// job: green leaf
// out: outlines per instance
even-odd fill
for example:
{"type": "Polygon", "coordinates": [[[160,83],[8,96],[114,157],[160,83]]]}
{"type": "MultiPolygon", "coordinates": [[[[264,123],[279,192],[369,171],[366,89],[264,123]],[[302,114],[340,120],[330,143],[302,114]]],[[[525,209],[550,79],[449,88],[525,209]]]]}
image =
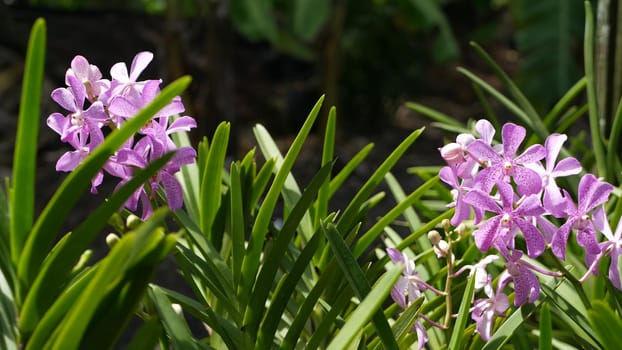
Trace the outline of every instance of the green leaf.
{"type": "Polygon", "coordinates": [[[385,175],[397,162],[419,136],[425,128],[421,128],[414,131],[396,147],[393,151],[380,165],[360,189],[345,209],[338,222],[337,229],[341,232],[348,232],[355,222],[356,217],[354,214],[359,211],[362,204],[366,201],[383,179],[385,175]]]}
{"type": "Polygon", "coordinates": [[[250,300],[245,312],[245,322],[251,334],[255,334],[259,323],[261,314],[264,310],[267,298],[271,289],[273,281],[285,255],[288,246],[291,242],[293,238],[300,221],[311,205],[319,190],[330,174],[332,167],[332,162],[323,166],[320,170],[314,177],[309,185],[300,198],[288,217],[275,240],[271,249],[267,255],[252,292],[250,300]]]}
{"type": "Polygon", "coordinates": [[[240,176],[240,165],[236,163],[232,163],[230,173],[230,217],[232,254],[231,255],[231,267],[233,274],[234,285],[237,289],[241,275],[241,271],[245,250],[244,246],[246,241],[245,234],[246,224],[245,220],[242,187],[240,176]]]}
{"type": "Polygon", "coordinates": [[[53,332],[57,329],[59,324],[68,311],[84,290],[91,282],[101,264],[97,264],[96,266],[84,272],[74,280],[72,284],[66,288],[45,313],[39,322],[38,322],[34,331],[26,344],[26,349],[42,349],[53,332]]]}
{"type": "Polygon", "coordinates": [[[544,302],[541,307],[539,321],[540,325],[539,344],[539,350],[552,350],[552,342],[553,338],[552,331],[552,327],[550,310],[548,304],[549,303],[544,302]]]}
{"type": "Polygon", "coordinates": [[[201,170],[200,202],[200,227],[203,233],[206,234],[208,239],[213,243],[212,226],[214,222],[220,206],[222,191],[222,172],[224,165],[229,136],[230,123],[224,122],[217,127],[212,141],[210,145],[206,163],[201,170]]]}
{"type": "Polygon", "coordinates": [[[91,281],[69,311],[59,328],[52,349],[77,349],[95,313],[101,304],[115,287],[122,284],[126,272],[142,260],[149,257],[149,253],[158,246],[163,236],[158,236],[155,231],[157,227],[164,219],[167,214],[166,209],[159,209],[154,212],[150,219],[138,227],[134,233],[130,233],[121,238],[114,246],[109,254],[102,262],[100,267],[91,281]]]}
{"type": "Polygon", "coordinates": [[[438,183],[439,179],[438,176],[436,176],[423,184],[414,191],[407,197],[398,201],[397,205],[381,218],[365,233],[359,238],[353,250],[353,255],[358,258],[377,238],[381,234],[385,227],[390,224],[408,209],[410,209],[414,202],[419,200],[431,187],[438,183]]]}
{"type": "Polygon", "coordinates": [[[457,318],[451,333],[450,341],[448,347],[450,349],[460,349],[463,338],[463,333],[469,318],[470,312],[470,308],[471,302],[473,295],[475,283],[475,276],[473,275],[468,277],[468,282],[463,294],[457,318]]]}
{"type": "MultiPolygon", "coordinates": [[[[188,212],[190,217],[194,220],[198,222],[200,213],[199,206],[200,180],[198,163],[191,163],[193,164],[188,164],[181,167],[181,171],[175,174],[176,177],[182,187],[184,198],[184,206],[188,212]]],[[[193,147],[187,132],[174,132],[171,136],[178,147],[193,147]]]]}
{"type": "Polygon", "coordinates": [[[46,255],[67,215],[77,202],[81,194],[88,189],[92,179],[108,159],[125,141],[145,124],[158,111],[165,106],[176,96],[180,94],[190,82],[190,77],[184,77],[177,80],[165,88],[156,96],[152,102],[138,112],[134,117],[127,120],[122,127],[112,132],[63,182],[43,211],[35,223],[22,252],[18,266],[18,277],[20,281],[20,295],[26,291],[36,276],[46,255]]]}
{"type": "Polygon", "coordinates": [[[309,267],[309,263],[320,245],[322,234],[316,233],[306,245],[287,274],[285,274],[277,286],[273,295],[270,300],[270,304],[267,311],[264,315],[262,322],[257,335],[256,348],[260,349],[269,348],[273,340],[276,331],[292,294],[296,292],[296,286],[305,272],[309,267]]]}
{"type": "MultiPolygon", "coordinates": [[[[322,153],[322,166],[327,164],[333,162],[335,142],[336,126],[336,108],[331,106],[326,124],[322,153]]],[[[315,229],[319,228],[321,220],[327,216],[330,196],[330,181],[323,184],[319,192],[315,210],[315,216],[313,226],[315,229]]]]}
{"type": "Polygon", "coordinates": [[[331,2],[328,0],[293,0],[293,27],[295,34],[307,42],[313,39],[326,22],[330,14],[330,8],[331,2]]]}
{"type": "Polygon", "coordinates": [[[177,292],[161,287],[157,287],[162,290],[171,301],[180,304],[183,308],[186,311],[207,325],[217,334],[221,337],[229,349],[239,349],[244,348],[242,345],[242,335],[239,329],[228,319],[215,313],[213,309],[208,305],[204,305],[197,301],[177,292]]]}
{"type": "MultiPolygon", "coordinates": [[[[400,276],[402,271],[402,266],[393,266],[379,279],[377,284],[371,290],[356,309],[351,313],[345,324],[326,349],[333,350],[337,350],[346,349],[353,339],[368,322],[373,317],[378,314],[378,310],[389,294],[394,285],[400,276]]],[[[383,341],[387,341],[391,340],[394,344],[395,349],[399,348],[392,334],[383,337],[383,341]]],[[[389,344],[385,343],[385,346],[389,346],[389,344]]]]}
{"type": "Polygon", "coordinates": [[[441,112],[425,106],[414,102],[407,102],[404,106],[424,115],[433,120],[443,124],[453,126],[457,128],[464,128],[464,125],[456,120],[456,119],[441,112]]]}
{"type": "Polygon", "coordinates": [[[25,334],[29,334],[32,330],[44,311],[54,302],[70,274],[72,268],[82,253],[106,225],[109,217],[118,211],[119,209],[135,191],[139,186],[143,184],[172,158],[173,154],[169,153],[150,164],[144,169],[138,170],[132,178],[112,195],[107,201],[102,204],[84,221],[76,228],[74,232],[64,237],[50,254],[42,266],[25,298],[21,311],[20,320],[20,329],[25,334]]]}
{"type": "Polygon", "coordinates": [[[176,313],[172,306],[170,301],[161,289],[155,285],[151,285],[148,289],[148,295],[153,302],[167,334],[171,341],[173,346],[177,349],[199,349],[198,345],[193,341],[193,337],[187,324],[183,318],[176,314],[176,313]]]}
{"type": "Polygon", "coordinates": [[[123,347],[127,350],[132,350],[155,349],[158,342],[158,339],[163,329],[157,319],[147,320],[149,321],[144,322],[136,332],[129,343],[123,347]]]}
{"type": "Polygon", "coordinates": [[[247,302],[259,268],[259,262],[264,242],[276,203],[286,181],[292,167],[313,124],[318,114],[325,96],[322,96],[313,108],[287,153],[263,202],[256,217],[248,244],[247,253],[243,262],[241,283],[238,294],[243,304],[247,302]]]}
{"type": "Polygon", "coordinates": [[[596,166],[598,171],[598,175],[603,176],[607,175],[607,167],[602,137],[601,126],[601,117],[599,113],[598,102],[598,98],[596,88],[596,79],[594,71],[595,67],[594,60],[594,47],[595,33],[594,18],[590,1],[585,1],[585,23],[584,46],[584,64],[585,76],[587,84],[587,93],[589,113],[589,118],[590,134],[592,141],[592,148],[596,161],[596,166]]]}
{"type": "Polygon", "coordinates": [[[17,131],[13,163],[12,187],[10,192],[11,224],[11,233],[10,237],[11,257],[14,264],[18,264],[28,234],[32,228],[34,217],[34,199],[37,149],[40,113],[40,108],[46,48],[46,25],[44,19],[37,19],[34,24],[30,35],[26,57],[17,131]]]}
{"type": "Polygon", "coordinates": [[[331,198],[347,179],[356,169],[369,154],[373,148],[375,144],[371,143],[361,149],[355,156],[351,158],[345,166],[334,176],[330,183],[329,190],[329,198],[331,198]]]}
{"type": "MultiPolygon", "coordinates": [[[[253,131],[265,159],[275,159],[275,165],[274,170],[277,174],[283,162],[283,158],[275,142],[265,128],[261,125],[256,125],[253,131]]],[[[289,173],[286,178],[281,193],[284,199],[285,205],[285,211],[288,212],[298,201],[301,195],[300,189],[295,179],[291,173],[289,173]]],[[[309,239],[313,232],[313,225],[309,214],[305,214],[303,218],[300,222],[300,230],[305,239],[309,239]]]]}
{"type": "MultiPolygon", "coordinates": [[[[372,290],[365,276],[358,263],[348,248],[339,231],[336,225],[327,223],[321,227],[335,255],[337,261],[350,285],[360,299],[367,298],[372,290]]],[[[336,341],[339,336],[328,346],[347,345],[356,334],[360,328],[355,328],[357,325],[362,327],[371,317],[378,334],[384,345],[390,349],[398,349],[399,347],[388,324],[387,319],[381,311],[376,311],[378,306],[383,302],[394,284],[388,286],[384,285],[379,282],[379,294],[369,298],[368,302],[376,306],[367,311],[365,322],[357,323],[362,320],[353,321],[350,325],[346,324],[340,333],[344,332],[343,336],[347,343],[341,343],[336,341]],[[378,298],[383,295],[381,300],[372,298],[378,298]],[[386,294],[381,294],[386,290],[386,294]]],[[[393,269],[387,274],[391,277],[395,269],[393,269]]],[[[393,283],[397,280],[396,276],[393,283]]],[[[364,302],[358,307],[363,306],[364,302]]],[[[401,270],[400,266],[397,270],[401,270]]]]}
{"type": "Polygon", "coordinates": [[[599,340],[606,350],[611,350],[619,349],[622,342],[622,322],[619,315],[615,314],[611,309],[609,305],[604,302],[596,299],[592,304],[592,309],[588,311],[588,317],[592,325],[592,328],[595,332],[599,340]]]}
{"type": "Polygon", "coordinates": [[[425,298],[421,296],[409,305],[399,317],[392,327],[393,332],[396,339],[400,344],[411,331],[415,322],[420,314],[422,305],[425,298]]]}

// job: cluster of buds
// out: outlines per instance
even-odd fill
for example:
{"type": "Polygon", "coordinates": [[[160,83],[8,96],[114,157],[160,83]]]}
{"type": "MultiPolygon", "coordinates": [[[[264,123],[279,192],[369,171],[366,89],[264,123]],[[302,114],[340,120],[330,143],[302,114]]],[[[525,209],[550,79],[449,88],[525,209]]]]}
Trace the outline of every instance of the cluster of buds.
{"type": "MultiPolygon", "coordinates": [[[[111,79],[103,79],[98,67],[89,63],[85,57],[75,56],[65,76],[66,87],[54,89],[51,98],[69,113],[52,113],[47,120],[47,125],[59,135],[62,142],[69,144],[74,149],[63,154],[56,164],[56,171],[72,171],[104,140],[105,128],[114,129],[118,128],[127,120],[131,118],[143,107],[152,101],[160,91],[161,79],[138,81],[138,77],[153,59],[153,54],[149,52],[140,52],[134,57],[129,72],[125,63],[116,63],[110,70],[111,79]]],[[[91,193],[97,193],[97,188],[103,181],[104,173],[120,179],[118,187],[124,184],[132,177],[134,169],[143,168],[149,163],[169,152],[175,152],[173,158],[146,184],[140,187],[124,205],[134,213],[141,203],[143,220],[152,214],[153,208],[151,202],[155,193],[161,186],[164,190],[168,205],[173,210],[181,208],[183,201],[181,186],[174,176],[183,165],[193,163],[196,157],[196,151],[190,147],[177,147],[171,139],[171,134],[196,128],[196,121],[190,116],[173,117],[186,111],[179,96],[162,109],[114,154],[106,163],[102,170],[91,180],[91,193]]]]}

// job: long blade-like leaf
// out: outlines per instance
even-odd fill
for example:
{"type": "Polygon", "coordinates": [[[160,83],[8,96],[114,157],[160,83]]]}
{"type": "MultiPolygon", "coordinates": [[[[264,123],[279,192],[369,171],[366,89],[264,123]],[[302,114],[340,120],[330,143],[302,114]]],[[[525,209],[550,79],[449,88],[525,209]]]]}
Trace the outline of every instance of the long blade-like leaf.
{"type": "Polygon", "coordinates": [[[17,264],[28,234],[33,224],[34,216],[34,199],[37,147],[40,113],[40,105],[42,89],[46,44],[46,27],[44,19],[38,19],[33,26],[28,44],[19,113],[19,118],[13,163],[12,189],[10,194],[11,202],[11,256],[13,263],[17,264]]]}
{"type": "Polygon", "coordinates": [[[243,304],[247,303],[250,296],[251,287],[254,285],[259,267],[259,262],[264,242],[276,203],[296,159],[306,138],[311,130],[311,128],[319,113],[324,97],[322,96],[313,108],[287,153],[265,198],[260,208],[251,232],[251,236],[247,248],[247,253],[243,262],[241,283],[239,287],[239,293],[240,299],[243,304]]]}
{"type": "Polygon", "coordinates": [[[105,226],[109,217],[119,209],[141,184],[147,180],[169,161],[174,154],[170,153],[153,162],[144,169],[137,171],[133,177],[100,206],[82,223],[56,247],[45,262],[38,274],[24,301],[20,317],[20,328],[23,333],[27,334],[32,331],[44,311],[48,309],[57,297],[73,266],[82,253],[105,226]]]}
{"type": "MultiPolygon", "coordinates": [[[[367,295],[361,303],[349,317],[342,329],[336,335],[327,348],[331,350],[337,350],[346,349],[353,339],[372,317],[378,314],[378,310],[387,297],[401,273],[402,269],[400,266],[394,266],[387,271],[378,281],[376,285],[367,295]]],[[[385,340],[391,339],[394,344],[395,349],[399,348],[391,332],[385,340]]],[[[386,342],[384,346],[389,346],[386,342]]]]}
{"type": "MultiPolygon", "coordinates": [[[[322,226],[322,230],[326,236],[333,251],[336,259],[349,283],[354,290],[357,296],[361,299],[366,298],[372,290],[363,272],[339,232],[336,225],[327,222],[326,227],[322,226]]],[[[373,322],[379,337],[387,348],[392,349],[400,349],[389,326],[386,318],[380,310],[372,314],[368,309],[367,311],[373,322]]],[[[344,337],[349,340],[359,331],[355,328],[349,328],[343,333],[350,335],[344,337]]],[[[389,286],[381,285],[380,291],[387,289],[387,296],[393,284],[389,286]]],[[[367,302],[381,304],[385,299],[367,302]]],[[[362,324],[353,322],[351,327],[362,324]]],[[[337,342],[335,346],[342,343],[337,342]]],[[[397,270],[401,270],[400,266],[397,270]]],[[[394,269],[389,271],[395,271],[394,269]]]]}
{"type": "Polygon", "coordinates": [[[263,312],[265,303],[270,291],[273,281],[284,256],[288,246],[293,238],[300,221],[308,210],[321,187],[325,183],[332,169],[332,162],[321,168],[315,176],[294,207],[279,233],[271,249],[266,258],[258,277],[248,305],[246,309],[245,320],[244,324],[249,328],[251,334],[255,334],[260,318],[260,313],[263,312]]]}

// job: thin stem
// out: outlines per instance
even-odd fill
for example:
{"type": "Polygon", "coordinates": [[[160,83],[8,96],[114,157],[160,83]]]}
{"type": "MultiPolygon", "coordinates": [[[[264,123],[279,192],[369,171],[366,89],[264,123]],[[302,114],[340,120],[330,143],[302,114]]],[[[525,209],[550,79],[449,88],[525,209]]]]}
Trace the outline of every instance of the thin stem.
{"type": "Polygon", "coordinates": [[[453,267],[452,240],[448,237],[447,257],[446,255],[447,263],[447,274],[445,290],[446,298],[446,312],[445,316],[444,325],[449,328],[452,316],[452,305],[451,284],[453,272],[453,267]]]}

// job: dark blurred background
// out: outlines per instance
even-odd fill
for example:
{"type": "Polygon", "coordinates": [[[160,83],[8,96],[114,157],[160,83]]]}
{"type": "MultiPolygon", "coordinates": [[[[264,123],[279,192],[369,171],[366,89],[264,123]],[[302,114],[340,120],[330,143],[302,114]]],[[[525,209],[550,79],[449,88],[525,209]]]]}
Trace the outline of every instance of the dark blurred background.
{"type": "MultiPolygon", "coordinates": [[[[196,118],[199,126],[192,136],[196,141],[211,134],[220,121],[232,122],[231,157],[239,157],[254,146],[252,126],[259,121],[285,147],[295,134],[315,102],[322,94],[326,95],[322,116],[299,161],[298,172],[304,185],[318,167],[323,121],[330,106],[337,105],[338,123],[337,156],[343,163],[368,142],[375,142],[376,149],[360,171],[361,182],[411,130],[429,124],[428,120],[403,105],[405,101],[414,101],[432,107],[461,120],[486,117],[471,85],[455,68],[461,66],[468,68],[499,89],[501,85],[488,67],[468,45],[475,40],[512,76],[540,111],[546,110],[580,77],[582,64],[583,0],[150,0],[0,0],[0,178],[10,174],[24,56],[30,28],[36,18],[43,17],[47,22],[47,54],[40,139],[38,196],[44,204],[65,175],[54,172],[54,163],[66,149],[44,122],[46,115],[63,109],[52,102],[48,94],[55,88],[64,85],[64,74],[74,56],[80,54],[99,67],[106,78],[113,63],[121,61],[129,64],[136,53],[145,50],[153,51],[156,58],[140,78],[162,78],[165,84],[182,75],[191,74],[193,82],[183,97],[188,114],[196,118]]],[[[395,171],[403,180],[407,166],[440,163],[436,148],[442,146],[444,133],[429,127],[395,171]]],[[[353,180],[349,185],[354,191],[360,183],[353,180]]]]}

